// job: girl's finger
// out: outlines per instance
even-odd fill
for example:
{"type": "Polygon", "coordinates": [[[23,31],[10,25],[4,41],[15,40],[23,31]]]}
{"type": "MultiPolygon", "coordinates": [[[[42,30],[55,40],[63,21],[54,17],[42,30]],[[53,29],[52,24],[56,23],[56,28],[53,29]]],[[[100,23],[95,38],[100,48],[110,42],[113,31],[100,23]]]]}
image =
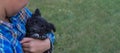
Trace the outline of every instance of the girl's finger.
{"type": "Polygon", "coordinates": [[[23,48],[24,53],[30,53],[30,49],[28,48],[23,48]]]}
{"type": "Polygon", "coordinates": [[[31,38],[22,38],[24,39],[20,42],[22,43],[26,43],[31,41],[35,39],[31,38]]]}
{"type": "Polygon", "coordinates": [[[24,51],[27,52],[31,49],[28,48],[23,48],[24,51]]]}
{"type": "Polygon", "coordinates": [[[30,43],[23,43],[22,46],[24,48],[30,48],[30,43]]]}

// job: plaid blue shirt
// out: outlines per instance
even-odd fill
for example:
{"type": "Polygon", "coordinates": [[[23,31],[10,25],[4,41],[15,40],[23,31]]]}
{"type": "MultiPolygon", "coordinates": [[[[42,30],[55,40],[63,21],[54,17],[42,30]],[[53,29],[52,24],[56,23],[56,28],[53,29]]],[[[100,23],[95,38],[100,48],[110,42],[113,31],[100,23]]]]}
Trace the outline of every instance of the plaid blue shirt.
{"type": "MultiPolygon", "coordinates": [[[[26,23],[27,18],[31,17],[32,13],[26,8],[24,8],[14,16],[13,15],[10,19],[10,24],[9,22],[5,22],[1,20],[0,21],[0,53],[24,53],[21,46],[20,41],[22,40],[26,33],[25,23],[26,23]]],[[[48,33],[48,35],[50,39],[51,43],[53,43],[55,38],[53,33],[48,33]]]]}

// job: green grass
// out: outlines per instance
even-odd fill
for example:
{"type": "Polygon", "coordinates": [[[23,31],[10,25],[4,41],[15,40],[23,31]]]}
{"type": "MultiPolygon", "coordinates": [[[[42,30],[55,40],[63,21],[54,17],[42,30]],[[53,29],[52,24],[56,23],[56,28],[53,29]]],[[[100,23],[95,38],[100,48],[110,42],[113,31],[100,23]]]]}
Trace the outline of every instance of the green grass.
{"type": "Polygon", "coordinates": [[[120,53],[120,0],[30,0],[30,2],[28,6],[29,7],[31,11],[33,11],[37,8],[39,8],[40,9],[42,14],[45,18],[46,19],[51,22],[54,23],[57,29],[57,32],[55,32],[56,40],[55,42],[54,53],[120,53]]]}

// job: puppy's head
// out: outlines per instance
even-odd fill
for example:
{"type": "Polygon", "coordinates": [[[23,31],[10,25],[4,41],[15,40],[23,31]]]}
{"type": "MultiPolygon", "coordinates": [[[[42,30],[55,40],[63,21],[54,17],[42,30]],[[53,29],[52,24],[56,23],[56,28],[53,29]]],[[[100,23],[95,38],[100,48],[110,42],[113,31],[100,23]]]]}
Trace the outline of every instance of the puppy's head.
{"type": "Polygon", "coordinates": [[[37,10],[36,8],[35,13],[33,13],[32,17],[27,20],[26,28],[28,33],[31,35],[35,34],[33,33],[38,33],[39,35],[43,35],[47,33],[52,31],[55,32],[56,30],[53,24],[48,22],[42,17],[40,12],[38,8],[37,10]]]}

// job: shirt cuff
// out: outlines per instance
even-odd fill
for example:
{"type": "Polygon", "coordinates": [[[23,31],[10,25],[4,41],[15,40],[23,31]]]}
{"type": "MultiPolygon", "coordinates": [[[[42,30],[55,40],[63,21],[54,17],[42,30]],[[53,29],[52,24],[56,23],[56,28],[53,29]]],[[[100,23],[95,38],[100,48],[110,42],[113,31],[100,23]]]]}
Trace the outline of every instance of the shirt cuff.
{"type": "Polygon", "coordinates": [[[54,33],[51,32],[47,34],[49,38],[51,43],[54,44],[55,38],[55,37],[54,33]]]}

